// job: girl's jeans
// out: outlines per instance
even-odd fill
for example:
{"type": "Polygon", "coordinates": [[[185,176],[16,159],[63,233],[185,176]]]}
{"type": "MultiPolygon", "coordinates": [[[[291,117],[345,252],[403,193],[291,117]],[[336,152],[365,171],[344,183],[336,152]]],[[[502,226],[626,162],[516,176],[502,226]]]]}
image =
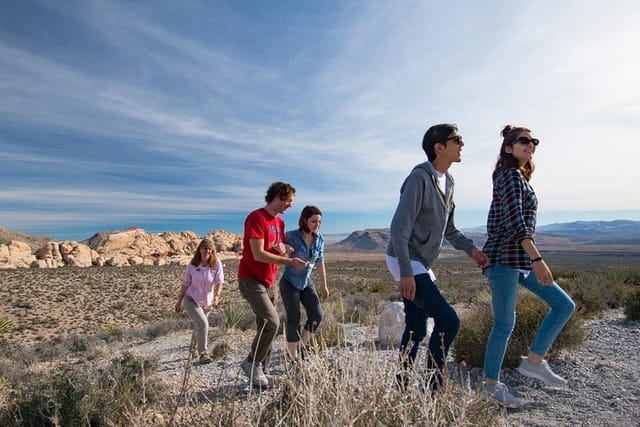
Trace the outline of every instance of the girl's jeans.
{"type": "Polygon", "coordinates": [[[301,315],[301,311],[300,304],[305,307],[307,318],[304,328],[311,333],[315,332],[323,318],[323,312],[320,304],[320,300],[313,285],[309,285],[302,290],[297,289],[289,281],[282,277],[279,283],[279,288],[286,315],[286,338],[287,342],[299,342],[301,337],[300,331],[301,315]]]}
{"type": "Polygon", "coordinates": [[[484,273],[489,280],[491,288],[494,322],[487,343],[484,361],[484,374],[487,379],[498,380],[508,341],[515,325],[516,317],[515,311],[518,286],[520,284],[538,296],[550,306],[550,310],[542,320],[537,334],[531,346],[530,351],[541,356],[545,355],[575,310],[575,304],[569,296],[554,282],[552,286],[543,286],[536,279],[533,270],[526,276],[518,270],[507,267],[501,264],[496,264],[487,268],[484,273]]]}
{"type": "Polygon", "coordinates": [[[405,367],[412,365],[416,357],[420,343],[427,334],[427,319],[431,316],[434,320],[434,328],[429,341],[427,367],[430,369],[437,368],[437,374],[441,373],[444,367],[447,352],[459,329],[460,321],[455,311],[442,295],[427,273],[414,276],[416,284],[416,293],[413,302],[403,298],[405,314],[405,328],[402,338],[400,348],[401,354],[407,353],[408,358],[405,362],[405,367]],[[414,342],[410,349],[408,345],[410,340],[414,342]]]}

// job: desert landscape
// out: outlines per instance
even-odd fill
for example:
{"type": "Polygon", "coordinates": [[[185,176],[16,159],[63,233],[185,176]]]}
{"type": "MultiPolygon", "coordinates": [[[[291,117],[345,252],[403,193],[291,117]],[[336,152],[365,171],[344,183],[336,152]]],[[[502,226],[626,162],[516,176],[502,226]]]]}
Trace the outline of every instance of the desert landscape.
{"type": "MultiPolygon", "coordinates": [[[[138,421],[123,422],[122,425],[191,425],[203,415],[221,409],[215,402],[229,399],[241,406],[255,398],[237,368],[252,336],[253,321],[244,318],[244,326],[225,327],[228,317],[244,303],[237,289],[237,269],[239,257],[228,254],[224,257],[225,283],[221,305],[212,318],[211,345],[222,348],[222,358],[209,369],[195,365],[190,369],[185,369],[189,345],[190,325],[184,313],[175,314],[173,310],[184,266],[180,264],[43,268],[19,268],[0,271],[0,320],[9,325],[0,335],[0,342],[5,353],[0,362],[6,372],[13,373],[18,365],[54,377],[65,364],[89,363],[93,366],[102,366],[118,355],[130,353],[155,359],[160,367],[159,380],[170,388],[169,395],[174,403],[182,395],[205,397],[205,402],[185,404],[181,421],[169,419],[165,412],[154,410],[145,412],[138,421]],[[215,397],[223,389],[226,397],[215,397]]],[[[605,340],[587,341],[573,357],[564,356],[557,362],[565,371],[584,376],[580,369],[612,371],[610,382],[626,392],[611,390],[602,384],[584,385],[589,390],[551,393],[522,380],[507,370],[505,376],[515,385],[513,389],[553,403],[529,407],[529,412],[497,412],[478,400],[473,388],[467,388],[460,402],[470,402],[468,410],[491,425],[571,425],[576,420],[589,421],[589,414],[580,409],[580,403],[592,409],[600,393],[589,389],[606,390],[622,409],[635,405],[629,393],[637,395],[640,376],[633,357],[638,346],[638,322],[626,322],[619,309],[607,309],[594,320],[585,319],[586,324],[624,343],[615,353],[606,348],[592,347],[605,340]],[[605,353],[613,357],[609,368],[597,364],[591,356],[605,353]],[[549,417],[549,410],[566,407],[564,418],[549,417]],[[615,354],[625,355],[625,359],[616,361],[615,354]],[[630,335],[616,336],[621,330],[630,335]],[[619,374],[630,370],[626,378],[619,374]],[[574,366],[578,359],[583,366],[574,366]]],[[[361,334],[352,348],[371,348],[377,337],[375,332],[379,314],[387,303],[400,300],[396,285],[387,271],[382,248],[365,251],[343,241],[326,247],[326,263],[331,296],[322,303],[329,311],[341,306],[341,322],[348,326],[349,334],[361,334]]],[[[640,246],[560,245],[555,241],[541,249],[558,279],[579,290],[580,283],[635,270],[640,264],[640,246]]],[[[487,282],[465,254],[445,248],[434,266],[440,288],[465,320],[465,311],[481,296],[487,294],[487,282]]],[[[265,399],[281,399],[279,393],[287,391],[288,374],[281,363],[277,370],[282,385],[261,396],[265,399]]],[[[380,367],[380,357],[392,367],[396,352],[378,348],[374,365],[380,367]]],[[[383,237],[372,231],[355,236],[360,240],[385,241],[383,237]]],[[[630,419],[626,408],[616,419],[623,425],[630,419]]],[[[369,350],[349,360],[368,360],[369,350]]],[[[479,368],[473,368],[466,373],[477,381],[479,368]]],[[[228,425],[248,425],[246,421],[222,423],[228,425]]],[[[612,405],[607,397],[602,405],[612,405]]],[[[385,371],[379,375],[392,377],[385,371]]]]}

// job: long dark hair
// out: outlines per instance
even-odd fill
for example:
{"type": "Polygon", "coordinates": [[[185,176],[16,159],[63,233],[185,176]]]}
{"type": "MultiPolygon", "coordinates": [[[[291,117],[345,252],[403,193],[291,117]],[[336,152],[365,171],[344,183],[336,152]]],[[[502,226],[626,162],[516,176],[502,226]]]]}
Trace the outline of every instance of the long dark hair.
{"type": "Polygon", "coordinates": [[[520,132],[531,132],[531,130],[525,127],[510,125],[506,125],[500,133],[503,138],[498,159],[493,172],[492,177],[495,178],[498,172],[503,169],[514,167],[519,169],[527,181],[529,181],[535,169],[535,165],[532,159],[529,160],[521,166],[518,160],[510,153],[505,152],[506,147],[513,145],[517,137],[520,132]]]}
{"type": "Polygon", "coordinates": [[[190,263],[196,267],[200,265],[202,260],[200,250],[203,247],[211,249],[211,252],[207,263],[209,267],[215,267],[217,262],[217,254],[214,242],[210,239],[203,239],[199,244],[193,257],[190,263]]]}
{"type": "Polygon", "coordinates": [[[308,205],[303,208],[299,220],[299,227],[301,231],[308,233],[310,230],[307,225],[307,221],[311,216],[316,215],[322,215],[321,211],[317,206],[308,205]]]}

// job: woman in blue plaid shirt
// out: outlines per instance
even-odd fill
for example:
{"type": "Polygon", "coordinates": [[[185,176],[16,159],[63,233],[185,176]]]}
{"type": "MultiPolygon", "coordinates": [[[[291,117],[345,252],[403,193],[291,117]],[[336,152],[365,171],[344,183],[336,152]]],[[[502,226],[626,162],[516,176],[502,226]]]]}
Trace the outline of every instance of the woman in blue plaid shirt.
{"type": "Polygon", "coordinates": [[[529,182],[535,169],[533,157],[539,142],[528,128],[506,125],[501,133],[503,139],[498,160],[493,173],[493,195],[487,223],[488,239],[483,249],[489,259],[489,266],[483,271],[490,283],[494,316],[493,326],[488,339],[484,361],[484,372],[485,380],[482,390],[484,396],[508,407],[518,407],[523,404],[509,392],[507,387],[499,381],[500,371],[509,339],[515,325],[516,315],[515,311],[518,286],[520,284],[541,298],[550,306],[550,310],[544,318],[530,349],[528,356],[523,356],[518,371],[525,376],[537,379],[553,386],[565,386],[567,381],[553,372],[544,357],[576,308],[571,298],[554,282],[552,273],[540,254],[534,242],[537,207],[537,198],[529,182]]]}

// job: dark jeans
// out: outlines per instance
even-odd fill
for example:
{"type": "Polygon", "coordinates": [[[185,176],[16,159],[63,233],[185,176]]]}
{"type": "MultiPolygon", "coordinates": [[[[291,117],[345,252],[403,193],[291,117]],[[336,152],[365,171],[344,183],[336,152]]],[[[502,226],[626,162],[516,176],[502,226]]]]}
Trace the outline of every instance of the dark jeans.
{"type": "Polygon", "coordinates": [[[408,358],[404,360],[405,367],[412,366],[417,355],[419,345],[426,335],[427,331],[427,319],[431,316],[434,320],[434,328],[429,341],[428,350],[427,369],[437,368],[437,376],[442,373],[445,363],[446,355],[459,329],[460,321],[455,311],[442,295],[428,274],[415,275],[416,293],[414,301],[403,299],[405,311],[405,330],[402,337],[400,349],[403,358],[406,351],[408,358]],[[409,341],[412,341],[412,345],[409,349],[409,341]]]}
{"type": "Polygon", "coordinates": [[[279,288],[286,315],[286,338],[288,342],[296,342],[300,341],[300,323],[301,313],[300,304],[304,306],[307,316],[304,328],[311,333],[315,332],[320,323],[324,317],[319,298],[315,289],[312,285],[300,290],[296,288],[288,281],[283,276],[279,283],[279,288]]]}

